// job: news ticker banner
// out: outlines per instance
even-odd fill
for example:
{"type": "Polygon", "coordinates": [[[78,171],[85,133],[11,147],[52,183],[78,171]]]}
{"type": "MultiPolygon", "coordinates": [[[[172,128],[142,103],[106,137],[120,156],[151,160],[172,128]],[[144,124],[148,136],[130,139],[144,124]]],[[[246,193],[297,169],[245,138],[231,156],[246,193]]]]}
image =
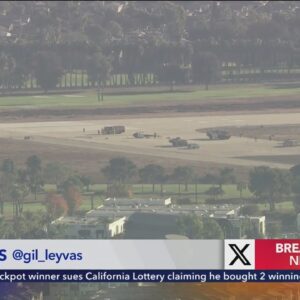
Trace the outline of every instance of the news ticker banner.
{"type": "Polygon", "coordinates": [[[0,282],[300,282],[300,240],[161,240],[2,240],[0,248],[0,282]]]}

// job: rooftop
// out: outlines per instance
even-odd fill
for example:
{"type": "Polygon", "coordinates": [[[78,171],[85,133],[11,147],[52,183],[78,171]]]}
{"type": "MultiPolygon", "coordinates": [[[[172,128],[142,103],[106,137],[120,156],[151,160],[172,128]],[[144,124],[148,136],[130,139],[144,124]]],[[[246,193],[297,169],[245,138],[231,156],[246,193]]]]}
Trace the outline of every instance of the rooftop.
{"type": "Polygon", "coordinates": [[[99,216],[95,217],[91,216],[85,217],[67,216],[61,217],[53,222],[53,224],[63,224],[68,225],[77,224],[90,226],[102,224],[109,224],[114,222],[120,219],[120,218],[112,216],[106,215],[102,215],[104,216],[99,216]]]}
{"type": "Polygon", "coordinates": [[[158,198],[152,198],[148,199],[142,198],[136,198],[132,199],[128,198],[106,198],[104,202],[104,206],[156,206],[154,205],[166,206],[171,204],[171,198],[164,198],[166,199],[158,198]]]}
{"type": "Polygon", "coordinates": [[[131,215],[136,212],[145,213],[149,213],[156,214],[154,213],[174,215],[181,214],[188,214],[192,212],[198,215],[211,215],[221,217],[225,217],[230,215],[234,215],[239,211],[240,206],[234,205],[227,205],[229,204],[221,205],[198,204],[196,205],[178,205],[172,204],[168,206],[162,205],[154,205],[148,205],[145,198],[145,204],[136,206],[137,205],[131,205],[100,206],[96,209],[88,212],[86,216],[93,218],[102,217],[106,216],[115,218],[123,216],[127,217],[131,215]]]}

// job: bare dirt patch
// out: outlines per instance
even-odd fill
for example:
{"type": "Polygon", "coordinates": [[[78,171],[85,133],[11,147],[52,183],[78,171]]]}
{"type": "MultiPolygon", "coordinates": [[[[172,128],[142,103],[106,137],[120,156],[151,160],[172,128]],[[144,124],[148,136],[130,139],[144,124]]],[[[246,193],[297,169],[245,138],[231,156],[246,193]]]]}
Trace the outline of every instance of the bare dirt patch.
{"type": "Polygon", "coordinates": [[[274,162],[286,164],[290,164],[295,165],[300,164],[300,155],[271,155],[269,156],[254,156],[240,157],[238,158],[244,159],[260,161],[265,162],[269,162],[273,163],[274,162]]]}
{"type": "Polygon", "coordinates": [[[289,125],[262,125],[254,126],[232,127],[225,127],[221,128],[228,131],[232,136],[245,137],[263,139],[270,140],[270,139],[278,141],[284,141],[288,139],[296,140],[300,142],[300,124],[291,124],[289,125]]]}
{"type": "MultiPolygon", "coordinates": [[[[0,162],[7,158],[13,159],[17,167],[21,168],[25,166],[25,162],[28,157],[34,154],[40,156],[45,166],[48,162],[58,162],[67,166],[71,169],[80,174],[85,174],[91,176],[94,182],[105,182],[101,169],[108,164],[109,160],[117,156],[127,157],[127,158],[132,160],[137,166],[139,168],[151,163],[159,164],[165,168],[167,173],[171,173],[176,166],[190,166],[196,171],[199,176],[203,176],[208,173],[217,173],[220,167],[225,167],[225,165],[216,164],[207,162],[194,162],[177,159],[153,157],[146,155],[139,155],[127,153],[117,153],[113,151],[104,151],[92,149],[84,149],[84,152],[81,148],[51,144],[45,144],[37,142],[0,138],[1,149],[0,154],[0,162]]],[[[233,166],[238,175],[245,178],[248,173],[248,168],[246,167],[233,166]]]]}
{"type": "MultiPolygon", "coordinates": [[[[11,123],[0,123],[0,137],[33,144],[31,149],[35,150],[34,145],[39,144],[51,147],[57,147],[52,157],[60,157],[59,147],[67,147],[70,157],[74,152],[85,158],[73,163],[77,167],[82,163],[84,168],[85,160],[91,160],[93,165],[98,159],[95,153],[101,154],[106,152],[106,157],[124,156],[131,157],[135,160],[142,156],[142,161],[161,163],[175,166],[179,164],[195,165],[200,164],[225,166],[250,167],[261,165],[261,161],[238,158],[247,156],[280,155],[300,155],[300,147],[278,147],[278,141],[261,139],[255,140],[245,137],[232,137],[228,140],[209,141],[204,133],[196,131],[200,128],[203,129],[213,127],[255,126],[258,124],[280,126],[291,122],[300,124],[300,113],[292,113],[284,114],[254,114],[199,116],[188,116],[148,118],[129,118],[117,120],[112,119],[69,121],[37,122],[11,123]],[[106,136],[96,134],[98,130],[108,125],[122,125],[126,127],[126,132],[120,135],[106,136]],[[199,149],[191,149],[171,147],[169,140],[178,136],[186,140],[190,143],[195,143],[199,145],[199,149]],[[138,131],[142,131],[146,133],[157,133],[160,138],[140,139],[135,139],[132,134],[138,131]],[[30,136],[30,140],[24,140],[24,136],[30,136]]],[[[273,167],[289,169],[291,165],[277,162],[267,163],[273,167]]],[[[91,165],[85,169],[96,168],[91,165]]]]}

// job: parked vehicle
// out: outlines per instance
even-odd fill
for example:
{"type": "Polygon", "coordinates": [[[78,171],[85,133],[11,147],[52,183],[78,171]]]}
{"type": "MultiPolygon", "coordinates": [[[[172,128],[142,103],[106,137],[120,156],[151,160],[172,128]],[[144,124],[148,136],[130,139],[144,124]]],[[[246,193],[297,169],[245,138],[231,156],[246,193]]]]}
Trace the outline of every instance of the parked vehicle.
{"type": "Polygon", "coordinates": [[[217,130],[211,130],[207,131],[207,136],[208,136],[210,140],[226,140],[230,138],[231,136],[228,131],[223,130],[219,130],[215,129],[217,130]]]}
{"type": "Polygon", "coordinates": [[[298,146],[299,144],[296,140],[288,139],[286,141],[285,139],[282,143],[282,147],[291,147],[298,146]]]}
{"type": "Polygon", "coordinates": [[[191,143],[187,145],[187,149],[198,149],[201,147],[197,144],[195,143],[191,143]]]}
{"type": "Polygon", "coordinates": [[[125,132],[125,126],[121,126],[117,125],[119,126],[107,126],[103,128],[102,127],[101,134],[106,135],[116,134],[120,134],[125,132]]]}
{"type": "Polygon", "coordinates": [[[182,139],[179,137],[174,138],[169,140],[173,147],[184,147],[188,146],[188,144],[187,140],[182,139]]]}

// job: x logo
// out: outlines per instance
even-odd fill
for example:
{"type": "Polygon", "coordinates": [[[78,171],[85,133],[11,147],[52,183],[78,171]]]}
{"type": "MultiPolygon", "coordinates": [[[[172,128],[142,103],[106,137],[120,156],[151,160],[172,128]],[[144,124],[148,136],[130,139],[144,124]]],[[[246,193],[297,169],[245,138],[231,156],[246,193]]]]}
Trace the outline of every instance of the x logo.
{"type": "Polygon", "coordinates": [[[238,260],[240,260],[243,264],[243,265],[247,266],[251,265],[251,264],[247,258],[245,257],[244,253],[246,249],[251,245],[249,244],[247,244],[241,249],[240,250],[236,244],[229,244],[230,247],[236,255],[234,259],[233,259],[229,265],[231,266],[232,265],[238,260]]]}

